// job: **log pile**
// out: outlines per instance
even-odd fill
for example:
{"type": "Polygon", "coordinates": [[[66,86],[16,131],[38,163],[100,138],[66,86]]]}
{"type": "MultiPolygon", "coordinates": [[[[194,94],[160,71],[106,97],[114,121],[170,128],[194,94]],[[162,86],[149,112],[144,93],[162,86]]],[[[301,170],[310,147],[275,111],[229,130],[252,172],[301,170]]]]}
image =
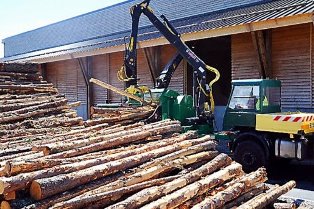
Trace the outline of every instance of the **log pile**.
{"type": "MultiPolygon", "coordinates": [[[[262,208],[272,203],[281,195],[295,186],[295,182],[290,182],[282,186],[275,186],[269,190],[264,183],[268,178],[265,169],[261,168],[254,172],[247,174],[243,172],[241,165],[235,162],[225,154],[219,154],[215,149],[216,143],[209,135],[200,137],[193,131],[181,134],[182,127],[178,121],[165,120],[148,124],[141,122],[133,122],[141,119],[130,117],[131,114],[139,115],[134,109],[122,110],[126,113],[116,117],[112,115],[83,122],[71,108],[74,104],[68,104],[66,99],[51,85],[45,82],[39,74],[31,68],[22,69],[8,68],[0,71],[0,135],[0,195],[1,209],[64,208],[175,208],[183,209],[188,208],[262,208]]],[[[95,114],[104,114],[99,110],[93,109],[95,114]]]]}
{"type": "Polygon", "coordinates": [[[57,136],[52,143],[48,140],[39,145],[32,145],[32,151],[24,153],[23,157],[10,158],[5,161],[0,180],[0,192],[2,196],[1,208],[110,208],[221,208],[227,204],[239,205],[250,200],[255,196],[263,194],[272,194],[273,196],[266,195],[253,202],[258,205],[269,204],[293,186],[293,182],[282,188],[276,186],[277,191],[267,192],[264,183],[267,179],[265,169],[261,168],[255,172],[248,174],[244,173],[240,164],[233,162],[231,158],[224,154],[219,154],[215,149],[216,143],[208,136],[198,137],[195,132],[190,132],[179,134],[181,127],[179,122],[167,120],[149,124],[137,123],[125,126],[117,125],[101,128],[89,135],[85,132],[85,138],[75,134],[63,136],[60,140],[57,136]]]}
{"type": "Polygon", "coordinates": [[[91,110],[91,114],[93,119],[97,121],[101,121],[106,123],[115,124],[128,124],[136,122],[145,120],[152,116],[155,110],[156,110],[153,106],[147,105],[146,106],[134,107],[129,106],[127,107],[110,108],[96,107],[92,107],[91,110]]]}
{"type": "MultiPolygon", "coordinates": [[[[51,83],[47,83],[37,71],[37,69],[32,65],[27,65],[7,64],[9,65],[4,65],[0,71],[0,134],[2,146],[9,150],[12,147],[26,151],[31,151],[23,145],[27,145],[26,139],[34,142],[41,138],[53,137],[53,135],[65,133],[75,128],[83,126],[83,121],[81,117],[78,117],[75,111],[71,109],[75,104],[68,104],[67,100],[64,95],[60,95],[57,90],[51,83]]],[[[3,149],[0,149],[0,156],[3,156],[3,149]]]]}

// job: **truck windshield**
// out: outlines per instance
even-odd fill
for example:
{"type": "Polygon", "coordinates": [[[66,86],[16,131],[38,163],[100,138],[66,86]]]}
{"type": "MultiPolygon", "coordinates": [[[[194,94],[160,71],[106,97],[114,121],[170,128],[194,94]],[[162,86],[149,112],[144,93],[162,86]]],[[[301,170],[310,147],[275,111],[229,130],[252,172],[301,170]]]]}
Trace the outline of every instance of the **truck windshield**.
{"type": "Polygon", "coordinates": [[[259,86],[235,86],[233,90],[232,96],[229,104],[229,108],[234,109],[249,109],[253,110],[256,109],[256,105],[259,100],[259,86]]]}

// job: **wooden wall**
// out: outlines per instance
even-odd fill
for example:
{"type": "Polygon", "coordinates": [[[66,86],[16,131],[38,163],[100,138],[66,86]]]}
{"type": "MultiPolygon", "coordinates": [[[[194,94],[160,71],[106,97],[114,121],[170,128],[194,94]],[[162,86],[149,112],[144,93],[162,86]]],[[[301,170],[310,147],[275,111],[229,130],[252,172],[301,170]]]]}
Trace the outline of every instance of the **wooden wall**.
{"type": "MultiPolygon", "coordinates": [[[[70,102],[80,101],[86,106],[86,86],[77,60],[66,60],[52,63],[47,63],[47,80],[52,83],[58,88],[60,92],[66,95],[70,102]]],[[[96,78],[112,85],[120,89],[124,89],[124,83],[118,80],[117,76],[117,72],[121,67],[123,63],[123,52],[118,52],[114,53],[94,56],[92,60],[92,77],[96,78]]],[[[153,86],[153,82],[151,78],[147,61],[145,57],[143,49],[139,49],[138,52],[138,71],[139,85],[145,85],[152,88],[153,86]]],[[[110,102],[111,103],[121,102],[123,98],[119,95],[110,91],[104,89],[93,84],[93,99],[94,103],[93,105],[106,103],[110,102]]],[[[181,93],[183,93],[184,76],[183,64],[181,63],[177,69],[170,84],[170,88],[177,90],[181,93]]],[[[161,55],[161,67],[163,68],[170,59],[175,54],[175,49],[169,45],[165,46],[162,46],[161,55]]]]}
{"type": "MultiPolygon", "coordinates": [[[[304,24],[293,26],[280,28],[272,30],[272,77],[282,80],[282,106],[284,110],[299,110],[312,111],[313,103],[313,78],[312,71],[313,69],[312,62],[314,58],[312,53],[313,41],[312,24],[304,24]]],[[[255,51],[253,47],[251,36],[249,33],[232,35],[232,79],[260,78],[256,65],[257,61],[255,51]]]]}

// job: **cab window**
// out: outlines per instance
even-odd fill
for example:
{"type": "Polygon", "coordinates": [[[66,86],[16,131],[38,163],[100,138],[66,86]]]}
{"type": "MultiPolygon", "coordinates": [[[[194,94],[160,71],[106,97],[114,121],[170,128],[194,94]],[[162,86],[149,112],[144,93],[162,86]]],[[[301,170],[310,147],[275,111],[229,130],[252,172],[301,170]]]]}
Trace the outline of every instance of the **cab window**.
{"type": "Polygon", "coordinates": [[[259,99],[259,86],[235,86],[233,90],[232,96],[229,104],[229,108],[233,109],[246,110],[256,110],[256,105],[259,99]]]}

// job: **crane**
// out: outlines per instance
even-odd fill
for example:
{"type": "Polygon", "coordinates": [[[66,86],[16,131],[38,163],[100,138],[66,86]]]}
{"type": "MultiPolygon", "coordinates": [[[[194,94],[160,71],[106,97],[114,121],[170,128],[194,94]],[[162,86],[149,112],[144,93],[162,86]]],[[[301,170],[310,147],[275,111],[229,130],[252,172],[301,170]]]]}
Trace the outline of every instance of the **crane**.
{"type": "Polygon", "coordinates": [[[169,42],[173,46],[177,49],[178,53],[168,64],[156,80],[156,88],[167,88],[174,71],[183,58],[192,66],[195,80],[195,99],[194,103],[196,108],[197,116],[207,117],[210,111],[211,115],[214,111],[214,100],[212,90],[213,84],[220,78],[220,74],[218,70],[205,64],[184,42],[181,38],[181,36],[164,15],[160,16],[161,20],[155,15],[153,10],[149,5],[151,0],[144,0],[144,1],[131,7],[130,9],[130,13],[132,17],[132,28],[129,43],[125,51],[124,63],[117,76],[126,83],[126,88],[137,84],[137,52],[136,48],[138,36],[139,19],[143,13],[150,21],[169,42]],[[206,70],[215,74],[215,78],[207,84],[206,81],[206,70]],[[207,98],[209,98],[210,104],[210,109],[207,102],[207,98]]]}

